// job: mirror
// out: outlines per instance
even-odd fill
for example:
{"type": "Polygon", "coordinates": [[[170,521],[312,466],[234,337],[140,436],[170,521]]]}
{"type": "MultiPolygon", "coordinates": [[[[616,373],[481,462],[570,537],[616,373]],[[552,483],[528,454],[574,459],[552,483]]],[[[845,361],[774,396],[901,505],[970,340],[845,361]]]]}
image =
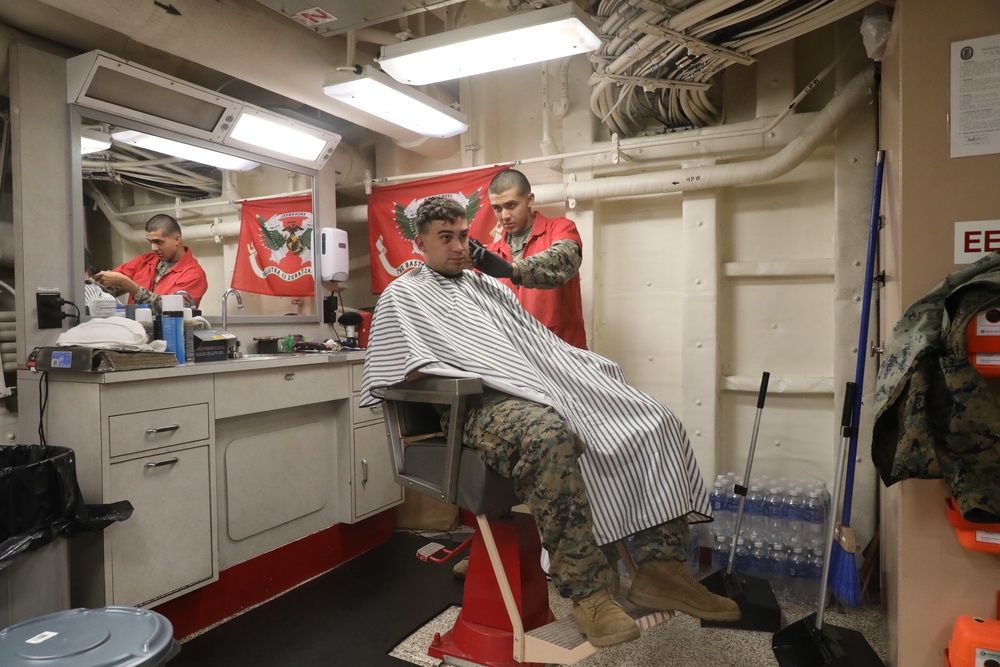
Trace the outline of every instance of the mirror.
{"type": "MultiPolygon", "coordinates": [[[[270,261],[280,261],[284,275],[299,275],[300,296],[273,296],[240,289],[244,308],[239,311],[231,298],[228,311],[230,324],[279,322],[293,316],[298,321],[318,322],[321,310],[318,274],[319,227],[316,215],[285,222],[286,228],[274,229],[275,219],[255,216],[251,208],[273,198],[304,197],[309,210],[315,212],[314,173],[270,160],[94,112],[74,110],[75,144],[74,157],[80,173],[78,200],[82,202],[79,224],[74,225],[74,239],[83,269],[110,270],[151,249],[145,237],[145,222],[158,212],[173,216],[181,226],[182,240],[206,272],[208,287],[200,303],[202,315],[216,321],[221,320],[222,294],[231,286],[238,255],[242,272],[249,267],[260,277],[270,261]],[[255,256],[247,248],[240,254],[241,217],[245,208],[252,222],[271,229],[270,246],[255,256]],[[174,142],[166,146],[150,143],[149,137],[174,142]],[[90,144],[94,152],[84,152],[90,144]]],[[[77,304],[84,304],[82,283],[77,304]]]]}

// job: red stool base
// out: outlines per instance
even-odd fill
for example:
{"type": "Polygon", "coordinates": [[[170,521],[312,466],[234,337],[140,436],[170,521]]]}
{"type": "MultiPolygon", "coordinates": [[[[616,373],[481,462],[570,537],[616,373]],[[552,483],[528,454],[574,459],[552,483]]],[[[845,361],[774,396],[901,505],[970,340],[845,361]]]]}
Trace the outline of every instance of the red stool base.
{"type": "Polygon", "coordinates": [[[513,636],[511,631],[494,628],[464,620],[460,611],[453,628],[442,636],[436,635],[428,650],[429,655],[443,661],[446,656],[460,659],[472,664],[487,667],[544,667],[543,663],[521,663],[513,660],[513,636]],[[463,645],[468,650],[462,650],[463,645]]]}
{"type": "MultiPolygon", "coordinates": [[[[536,663],[518,663],[513,658],[513,633],[508,613],[481,534],[477,530],[472,544],[463,597],[463,606],[453,628],[443,636],[436,636],[427,654],[439,659],[449,656],[487,667],[514,667],[520,665],[532,666],[536,663]]],[[[525,632],[554,621],[554,616],[548,606],[548,584],[540,565],[541,546],[533,519],[529,515],[516,514],[508,519],[490,519],[490,526],[525,632]]]]}

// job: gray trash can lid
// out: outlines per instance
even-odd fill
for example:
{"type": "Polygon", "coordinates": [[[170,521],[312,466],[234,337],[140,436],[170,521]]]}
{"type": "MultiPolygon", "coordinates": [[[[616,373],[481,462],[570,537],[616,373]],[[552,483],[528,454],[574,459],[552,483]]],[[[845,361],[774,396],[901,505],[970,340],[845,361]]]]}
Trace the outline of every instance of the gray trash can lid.
{"type": "Polygon", "coordinates": [[[11,667],[26,665],[52,667],[68,666],[79,667],[157,667],[176,652],[172,626],[168,619],[157,613],[132,607],[110,606],[97,609],[74,609],[46,615],[11,626],[0,632],[0,665],[11,667]]]}

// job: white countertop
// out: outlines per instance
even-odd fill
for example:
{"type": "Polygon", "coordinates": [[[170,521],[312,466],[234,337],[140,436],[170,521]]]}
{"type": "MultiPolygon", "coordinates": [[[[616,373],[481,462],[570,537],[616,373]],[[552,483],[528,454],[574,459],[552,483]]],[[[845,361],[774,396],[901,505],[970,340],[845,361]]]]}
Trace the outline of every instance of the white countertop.
{"type": "MultiPolygon", "coordinates": [[[[327,364],[340,364],[356,361],[364,361],[365,351],[344,351],[342,352],[300,353],[285,353],[258,357],[254,356],[238,359],[220,361],[192,363],[164,368],[101,372],[49,371],[49,380],[89,383],[106,383],[129,382],[222,373],[226,373],[296,366],[327,364]]],[[[18,372],[18,378],[30,379],[39,377],[39,373],[21,368],[18,372]]]]}

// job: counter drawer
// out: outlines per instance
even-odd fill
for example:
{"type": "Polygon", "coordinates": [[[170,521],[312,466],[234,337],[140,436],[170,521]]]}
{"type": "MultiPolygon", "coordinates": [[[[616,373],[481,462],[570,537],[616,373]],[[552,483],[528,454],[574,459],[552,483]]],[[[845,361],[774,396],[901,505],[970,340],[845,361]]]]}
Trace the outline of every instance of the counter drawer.
{"type": "Polygon", "coordinates": [[[210,431],[209,422],[209,408],[207,403],[147,411],[109,417],[109,450],[112,457],[208,439],[210,431]]]}
{"type": "Polygon", "coordinates": [[[383,420],[384,406],[384,402],[370,407],[360,407],[361,396],[356,395],[352,397],[352,424],[356,425],[370,422],[383,420]]]}
{"type": "Polygon", "coordinates": [[[349,391],[346,365],[323,364],[310,366],[305,365],[289,366],[283,368],[220,374],[215,378],[215,416],[220,419],[348,398],[349,391]]]}
{"type": "Polygon", "coordinates": [[[350,364],[351,380],[351,389],[353,393],[357,393],[361,391],[362,387],[363,372],[364,368],[364,362],[354,363],[350,364]]]}

